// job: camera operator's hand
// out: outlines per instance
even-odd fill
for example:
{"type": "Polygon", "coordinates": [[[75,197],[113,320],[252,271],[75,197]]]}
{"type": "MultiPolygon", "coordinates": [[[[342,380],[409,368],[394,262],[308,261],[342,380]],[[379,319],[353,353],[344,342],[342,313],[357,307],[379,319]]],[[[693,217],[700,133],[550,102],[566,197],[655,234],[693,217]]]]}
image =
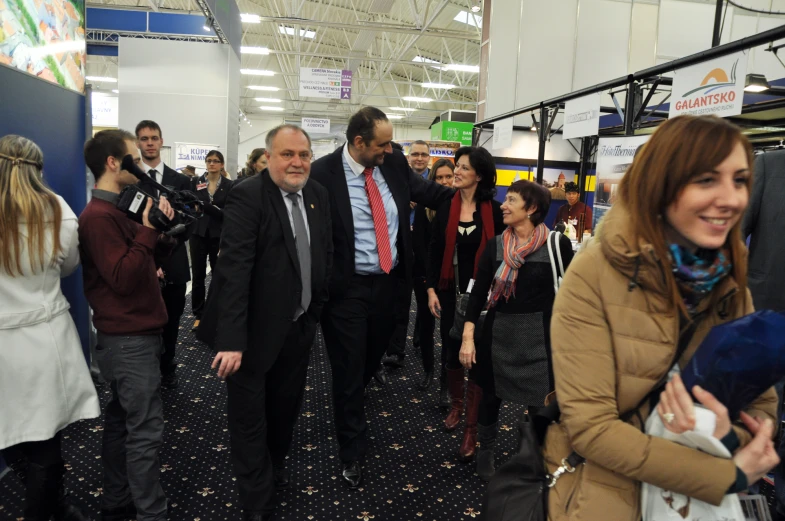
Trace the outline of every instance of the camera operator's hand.
{"type": "Polygon", "coordinates": [[[170,220],[174,219],[175,213],[173,209],[168,201],[165,196],[161,196],[159,200],[159,208],[164,215],[170,220]]]}
{"type": "Polygon", "coordinates": [[[218,368],[218,377],[224,379],[235,373],[241,367],[242,351],[222,351],[217,353],[211,366],[212,369],[218,368]]]}
{"type": "Polygon", "coordinates": [[[150,223],[149,218],[149,213],[152,207],[153,203],[153,199],[148,197],[147,200],[145,209],[142,216],[143,220],[143,225],[151,229],[155,229],[155,227],[150,223]]]}

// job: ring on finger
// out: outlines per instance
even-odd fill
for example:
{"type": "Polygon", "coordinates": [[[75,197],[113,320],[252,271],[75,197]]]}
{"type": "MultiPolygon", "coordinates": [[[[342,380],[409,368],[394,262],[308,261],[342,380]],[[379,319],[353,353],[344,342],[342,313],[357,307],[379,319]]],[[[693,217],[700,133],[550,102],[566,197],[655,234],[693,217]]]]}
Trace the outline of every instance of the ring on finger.
{"type": "Polygon", "coordinates": [[[663,419],[664,419],[666,423],[671,424],[674,422],[675,418],[675,414],[671,412],[670,412],[663,414],[663,419]]]}

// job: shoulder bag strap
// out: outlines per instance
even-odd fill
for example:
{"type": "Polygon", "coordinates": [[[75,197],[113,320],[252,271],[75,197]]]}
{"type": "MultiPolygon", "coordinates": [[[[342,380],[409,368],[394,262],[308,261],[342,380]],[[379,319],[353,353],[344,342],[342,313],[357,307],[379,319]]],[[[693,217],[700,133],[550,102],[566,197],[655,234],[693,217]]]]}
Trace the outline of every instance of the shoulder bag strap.
{"type": "Polygon", "coordinates": [[[560,250],[558,246],[558,242],[561,234],[555,231],[551,231],[548,238],[547,243],[550,262],[554,284],[554,291],[557,293],[560,285],[560,280],[564,275],[563,263],[560,250]]]}

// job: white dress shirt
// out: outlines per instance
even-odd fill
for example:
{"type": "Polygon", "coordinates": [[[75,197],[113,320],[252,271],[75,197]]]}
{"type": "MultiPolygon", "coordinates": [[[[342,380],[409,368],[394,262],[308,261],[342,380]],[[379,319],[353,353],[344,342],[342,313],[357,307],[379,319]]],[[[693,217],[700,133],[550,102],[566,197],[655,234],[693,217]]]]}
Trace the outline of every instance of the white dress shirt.
{"type": "Polygon", "coordinates": [[[158,183],[162,184],[165,165],[161,159],[157,166],[152,167],[147,165],[143,160],[142,164],[144,168],[144,172],[146,173],[158,183]],[[153,176],[150,172],[152,170],[156,170],[157,173],[153,176]]]}

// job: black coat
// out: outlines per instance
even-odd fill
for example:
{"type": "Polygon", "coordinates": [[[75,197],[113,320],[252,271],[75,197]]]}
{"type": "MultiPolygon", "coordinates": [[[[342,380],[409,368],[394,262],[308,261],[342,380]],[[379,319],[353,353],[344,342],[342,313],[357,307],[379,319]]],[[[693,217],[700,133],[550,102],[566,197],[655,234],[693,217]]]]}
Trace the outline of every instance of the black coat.
{"type": "MultiPolygon", "coordinates": [[[[222,229],[223,213],[214,211],[205,210],[204,214],[197,222],[194,229],[193,234],[202,237],[220,238],[222,229]]],[[[221,183],[213,197],[212,206],[221,210],[224,208],[229,192],[232,188],[234,183],[231,179],[226,178],[222,178],[221,183]]],[[[211,206],[208,189],[206,186],[200,190],[196,188],[202,184],[207,184],[207,179],[206,174],[198,178],[194,178],[193,183],[193,190],[205,207],[211,206]]]]}
{"type": "MultiPolygon", "coordinates": [[[[314,162],[311,167],[311,177],[323,185],[329,193],[331,207],[334,250],[334,265],[330,285],[330,297],[339,297],[343,295],[355,271],[355,241],[354,224],[347,183],[343,163],[343,147],[339,147],[336,151],[314,162]]],[[[454,194],[453,190],[424,179],[411,170],[405,156],[400,151],[394,150],[392,154],[386,154],[383,165],[379,168],[389,187],[398,210],[399,218],[399,230],[397,241],[399,263],[403,263],[403,267],[406,281],[411,281],[414,261],[410,220],[410,201],[429,208],[436,208],[445,201],[451,199],[454,194]]]]}
{"type": "Polygon", "coordinates": [[[413,277],[425,277],[427,272],[428,254],[431,237],[431,221],[428,220],[426,208],[418,205],[414,208],[414,215],[412,227],[412,233],[414,260],[413,273],[413,277]]]}
{"type": "MultiPolygon", "coordinates": [[[[172,252],[171,256],[162,263],[161,267],[165,274],[166,281],[171,284],[187,284],[191,279],[191,274],[187,251],[184,243],[192,233],[187,233],[186,235],[178,238],[178,244],[172,252]]],[[[166,187],[176,191],[187,190],[192,190],[191,179],[187,176],[179,173],[165,164],[161,184],[166,187]]]]}
{"type": "MultiPolygon", "coordinates": [[[[266,372],[272,366],[285,342],[292,320],[300,302],[302,287],[295,241],[286,207],[280,190],[266,171],[235,186],[229,195],[224,211],[225,226],[221,240],[221,248],[197,337],[217,351],[244,351],[242,365],[255,372],[266,372]]],[[[331,218],[327,191],[317,182],[310,180],[302,191],[310,232],[312,300],[305,318],[314,330],[328,297],[328,283],[332,260],[331,218]]]]}

